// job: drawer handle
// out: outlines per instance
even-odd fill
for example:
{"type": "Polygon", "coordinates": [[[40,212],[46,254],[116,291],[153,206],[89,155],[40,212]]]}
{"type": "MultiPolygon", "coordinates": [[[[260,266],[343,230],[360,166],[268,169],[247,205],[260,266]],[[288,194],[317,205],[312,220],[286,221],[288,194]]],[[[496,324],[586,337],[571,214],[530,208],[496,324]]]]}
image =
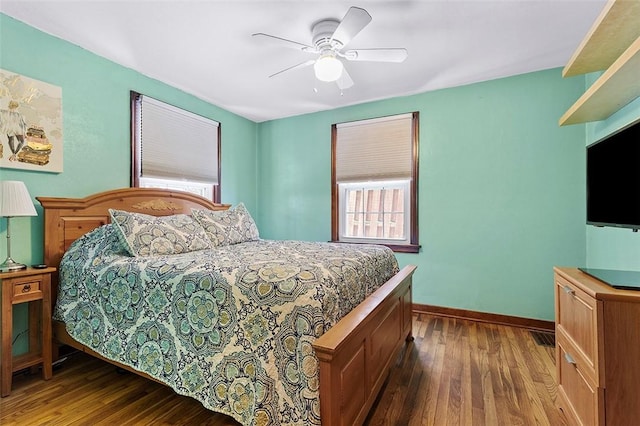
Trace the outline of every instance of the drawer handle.
{"type": "Polygon", "coordinates": [[[565,352],[564,355],[564,357],[567,363],[574,365],[576,365],[576,362],[571,355],[565,352]]]}
{"type": "Polygon", "coordinates": [[[26,293],[30,291],[31,289],[31,285],[29,284],[25,284],[27,285],[24,285],[22,289],[22,293],[26,293]]]}
{"type": "Polygon", "coordinates": [[[571,295],[575,294],[575,292],[572,288],[567,285],[566,284],[563,288],[564,292],[571,295]]]}

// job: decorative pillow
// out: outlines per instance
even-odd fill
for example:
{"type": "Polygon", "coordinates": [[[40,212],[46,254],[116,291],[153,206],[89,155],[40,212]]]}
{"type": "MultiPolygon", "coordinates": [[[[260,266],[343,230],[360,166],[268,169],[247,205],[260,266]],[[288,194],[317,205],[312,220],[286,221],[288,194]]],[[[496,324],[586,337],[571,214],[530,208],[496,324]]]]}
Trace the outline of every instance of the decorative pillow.
{"type": "Polygon", "coordinates": [[[254,241],[259,239],[259,233],[256,225],[250,214],[245,207],[243,203],[239,204],[228,210],[219,211],[192,209],[192,216],[202,225],[214,246],[219,246],[230,245],[250,241],[254,241]]]}
{"type": "Polygon", "coordinates": [[[119,237],[131,256],[148,256],[178,254],[211,248],[211,243],[203,227],[189,215],[179,214],[159,217],[138,213],[109,209],[112,220],[119,232],[119,237]]]}

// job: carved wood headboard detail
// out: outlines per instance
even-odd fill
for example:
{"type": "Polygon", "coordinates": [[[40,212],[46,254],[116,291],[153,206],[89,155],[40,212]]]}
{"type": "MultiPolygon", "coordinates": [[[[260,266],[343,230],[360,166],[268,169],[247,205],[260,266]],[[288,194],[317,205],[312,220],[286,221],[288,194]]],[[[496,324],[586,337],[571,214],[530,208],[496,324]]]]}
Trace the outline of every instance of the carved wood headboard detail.
{"type": "Polygon", "coordinates": [[[160,199],[154,199],[156,200],[151,200],[135,204],[131,207],[138,210],[143,210],[164,211],[162,210],[175,211],[180,210],[180,207],[175,203],[171,201],[170,202],[160,199]]]}

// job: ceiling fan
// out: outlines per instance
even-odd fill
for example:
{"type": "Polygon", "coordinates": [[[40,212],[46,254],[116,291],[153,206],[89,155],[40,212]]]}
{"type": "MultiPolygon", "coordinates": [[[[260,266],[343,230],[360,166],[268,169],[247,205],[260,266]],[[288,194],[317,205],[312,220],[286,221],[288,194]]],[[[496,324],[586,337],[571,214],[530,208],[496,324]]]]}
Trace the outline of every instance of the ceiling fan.
{"type": "Polygon", "coordinates": [[[366,10],[356,7],[351,7],[341,21],[333,19],[323,19],[312,26],[312,46],[302,43],[263,33],[256,33],[251,36],[268,42],[316,55],[317,57],[292,66],[270,75],[272,77],[289,71],[306,67],[313,65],[316,78],[322,81],[330,82],[335,81],[341,90],[351,87],[354,83],[344,66],[342,60],[351,61],[392,62],[401,63],[407,58],[407,50],[403,48],[388,48],[354,49],[343,51],[343,49],[372,19],[370,15],[366,10]]]}

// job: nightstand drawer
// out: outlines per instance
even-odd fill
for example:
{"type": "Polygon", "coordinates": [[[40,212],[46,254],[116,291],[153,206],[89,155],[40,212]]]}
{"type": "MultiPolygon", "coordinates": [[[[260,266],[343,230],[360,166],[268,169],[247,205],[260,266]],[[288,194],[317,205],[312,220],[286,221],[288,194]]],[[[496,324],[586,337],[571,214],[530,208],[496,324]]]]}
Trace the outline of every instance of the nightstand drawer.
{"type": "Polygon", "coordinates": [[[41,280],[30,280],[26,281],[16,282],[13,285],[13,299],[14,303],[27,301],[34,300],[42,299],[42,295],[41,280]]]}
{"type": "Polygon", "coordinates": [[[583,370],[592,377],[598,384],[598,373],[597,369],[598,363],[598,301],[573,284],[562,277],[556,276],[555,283],[555,294],[557,306],[557,312],[556,325],[558,334],[563,333],[569,342],[575,347],[573,357],[580,356],[584,361],[583,370]]]}

